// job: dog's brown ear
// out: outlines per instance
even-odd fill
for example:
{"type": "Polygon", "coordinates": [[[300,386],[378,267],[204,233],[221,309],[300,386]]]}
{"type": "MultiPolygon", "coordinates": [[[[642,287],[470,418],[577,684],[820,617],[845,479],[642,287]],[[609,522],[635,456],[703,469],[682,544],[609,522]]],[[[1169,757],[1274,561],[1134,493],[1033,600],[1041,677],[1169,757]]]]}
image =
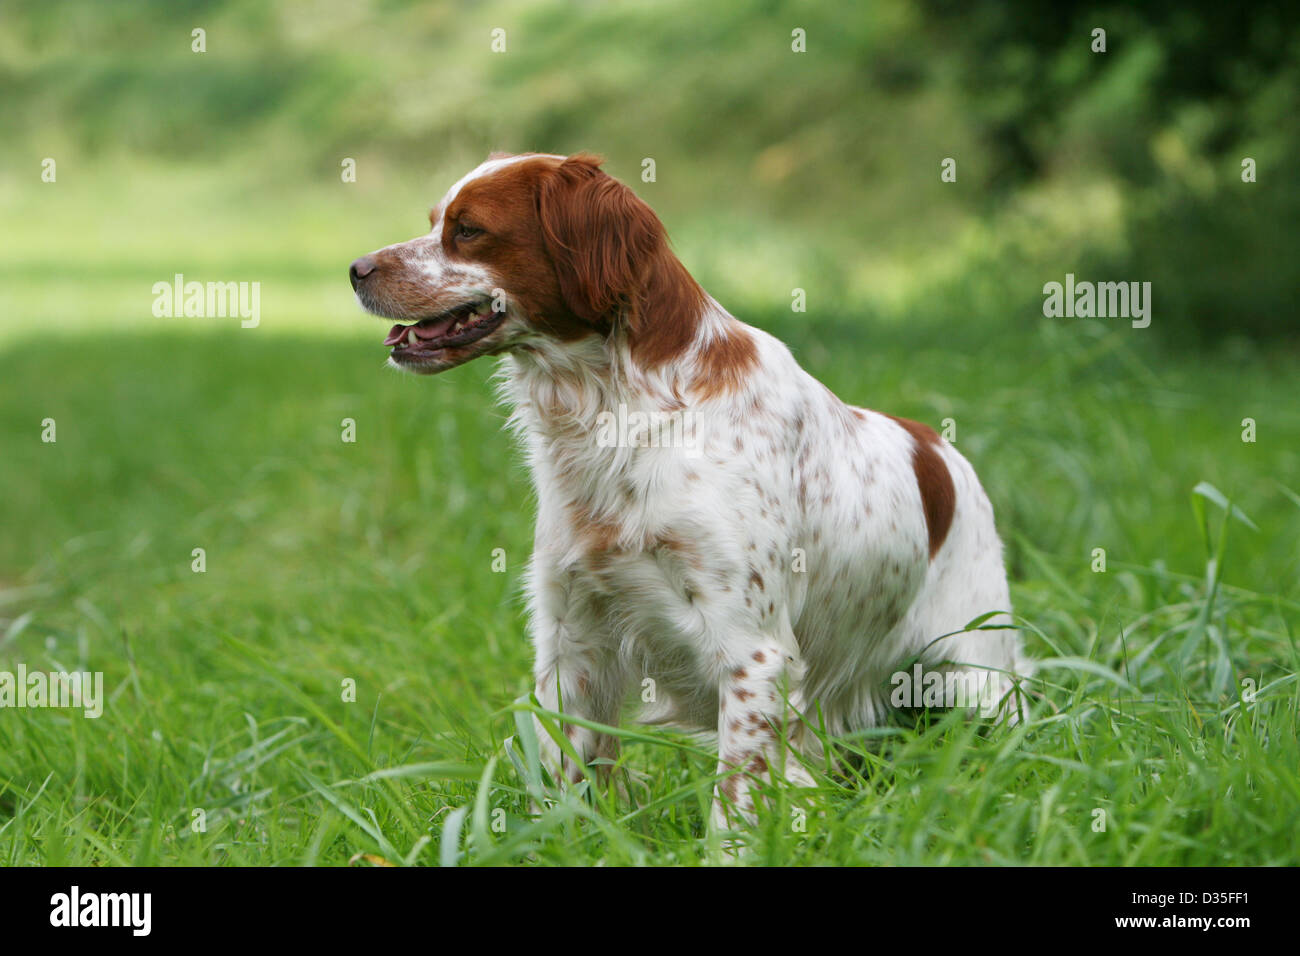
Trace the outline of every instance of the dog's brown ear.
{"type": "Polygon", "coordinates": [[[666,244],[665,229],[655,214],[631,189],[600,170],[601,158],[581,152],[570,157],[544,176],[538,194],[538,209],[545,245],[555,267],[561,292],[569,309],[582,320],[603,326],[624,309],[637,309],[650,266],[666,244]]]}

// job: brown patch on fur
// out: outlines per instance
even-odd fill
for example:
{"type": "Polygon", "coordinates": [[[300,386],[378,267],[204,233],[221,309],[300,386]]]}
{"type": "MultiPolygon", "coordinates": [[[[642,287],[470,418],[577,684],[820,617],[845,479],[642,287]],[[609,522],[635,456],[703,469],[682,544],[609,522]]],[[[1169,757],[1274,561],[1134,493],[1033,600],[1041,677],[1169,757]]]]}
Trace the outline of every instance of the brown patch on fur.
{"type": "Polygon", "coordinates": [[[747,673],[745,669],[741,667],[739,667],[732,671],[731,677],[736,680],[743,680],[747,677],[747,673]]]}
{"type": "Polygon", "coordinates": [[[579,521],[575,515],[573,525],[575,532],[586,541],[591,551],[599,553],[606,553],[617,550],[616,546],[620,536],[620,528],[616,524],[592,520],[588,521],[579,521]]]}
{"type": "Polygon", "coordinates": [[[738,774],[733,773],[719,783],[719,790],[724,795],[734,804],[737,799],[741,782],[738,774]]]}
{"type": "Polygon", "coordinates": [[[478,264],[492,272],[503,288],[520,306],[532,324],[562,341],[571,341],[591,334],[607,332],[608,327],[575,314],[565,302],[563,286],[551,257],[547,253],[543,218],[539,206],[539,195],[562,162],[556,157],[539,156],[507,166],[465,184],[445,211],[441,245],[448,258],[478,264]],[[485,232],[472,239],[457,239],[456,230],[461,221],[485,232]]]}
{"type": "MultiPolygon", "coordinates": [[[[596,518],[586,505],[571,500],[567,505],[571,529],[585,547],[585,555],[588,566],[595,570],[600,570],[606,566],[610,556],[629,550],[627,546],[620,544],[622,536],[622,527],[616,523],[596,518]]],[[[643,541],[639,543],[643,547],[654,542],[643,541]]]]}
{"type": "Polygon", "coordinates": [[[752,656],[752,657],[755,662],[760,664],[765,662],[766,658],[764,654],[761,650],[756,650],[752,656]]]}
{"type": "Polygon", "coordinates": [[[908,432],[914,442],[912,462],[921,496],[929,537],[929,556],[932,561],[943,543],[950,528],[955,509],[955,488],[950,471],[938,451],[940,440],[936,432],[928,426],[914,421],[888,416],[908,432]]]}
{"type": "Polygon", "coordinates": [[[710,342],[700,352],[697,358],[696,375],[690,386],[700,400],[706,400],[740,390],[749,374],[758,365],[758,351],[753,339],[738,322],[729,322],[726,334],[710,342]]]}
{"type": "Polygon", "coordinates": [[[672,532],[664,532],[655,537],[654,546],[657,550],[661,548],[680,556],[691,568],[697,571],[703,570],[704,566],[703,558],[697,548],[688,540],[672,532]]]}
{"type": "Polygon", "coordinates": [[[540,184],[537,201],[544,247],[552,262],[566,308],[589,327],[610,328],[619,316],[624,316],[633,359],[646,368],[656,368],[684,354],[695,339],[706,295],[669,248],[665,229],[655,213],[628,187],[600,170],[601,158],[581,153],[554,164],[540,184]]]}
{"type": "Polygon", "coordinates": [[[734,695],[739,701],[743,702],[755,696],[755,693],[744,688],[738,688],[734,691],[734,695]]]}

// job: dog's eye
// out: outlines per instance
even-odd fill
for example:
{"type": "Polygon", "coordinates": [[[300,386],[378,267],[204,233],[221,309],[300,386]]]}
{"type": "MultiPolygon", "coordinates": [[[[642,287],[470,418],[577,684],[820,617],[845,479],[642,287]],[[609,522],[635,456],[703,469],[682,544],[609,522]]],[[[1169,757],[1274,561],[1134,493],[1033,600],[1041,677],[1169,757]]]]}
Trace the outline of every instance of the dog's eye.
{"type": "Polygon", "coordinates": [[[458,223],[454,235],[458,239],[469,239],[481,234],[484,230],[467,225],[464,223],[458,223]]]}

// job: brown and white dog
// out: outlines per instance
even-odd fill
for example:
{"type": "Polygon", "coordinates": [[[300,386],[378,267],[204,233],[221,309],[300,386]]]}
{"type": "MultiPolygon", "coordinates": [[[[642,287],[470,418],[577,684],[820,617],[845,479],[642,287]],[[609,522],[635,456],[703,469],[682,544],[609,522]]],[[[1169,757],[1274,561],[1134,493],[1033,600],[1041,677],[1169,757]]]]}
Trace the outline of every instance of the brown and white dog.
{"type": "MultiPolygon", "coordinates": [[[[502,391],[531,467],[539,507],[528,584],[537,698],[544,707],[615,726],[633,687],[652,702],[641,717],[717,731],[720,773],[714,816],[725,823],[729,806],[752,816],[751,782],[771,774],[806,783],[808,775],[782,742],[807,752],[816,746],[800,715],[836,733],[877,725],[897,700],[901,662],[909,659],[966,684],[966,704],[1005,710],[1016,676],[1028,673],[1016,630],[1010,629],[1008,588],[991,506],[970,464],[925,425],[847,405],[802,369],[777,339],[732,317],[698,285],[670,249],[664,228],[652,210],[589,155],[494,155],[452,187],[430,215],[431,232],[355,260],[349,278],[365,309],[398,321],[386,339],[392,366],[422,374],[441,372],[483,355],[502,355],[502,391]],[[992,611],[978,630],[963,628],[992,611]]],[[[616,756],[615,738],[567,723],[564,730],[583,761],[616,756]]],[[[557,779],[582,775],[543,730],[544,755],[557,779]]]]}

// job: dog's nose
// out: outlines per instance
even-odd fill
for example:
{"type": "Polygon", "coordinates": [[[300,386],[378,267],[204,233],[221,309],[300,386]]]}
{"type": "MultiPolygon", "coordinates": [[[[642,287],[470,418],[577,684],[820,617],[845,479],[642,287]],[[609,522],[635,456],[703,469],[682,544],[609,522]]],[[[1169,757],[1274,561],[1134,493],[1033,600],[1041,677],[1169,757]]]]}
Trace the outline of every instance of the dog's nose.
{"type": "Polygon", "coordinates": [[[360,281],[376,270],[376,260],[371,256],[367,255],[360,258],[351,263],[349,271],[351,284],[354,290],[359,286],[360,281]]]}

